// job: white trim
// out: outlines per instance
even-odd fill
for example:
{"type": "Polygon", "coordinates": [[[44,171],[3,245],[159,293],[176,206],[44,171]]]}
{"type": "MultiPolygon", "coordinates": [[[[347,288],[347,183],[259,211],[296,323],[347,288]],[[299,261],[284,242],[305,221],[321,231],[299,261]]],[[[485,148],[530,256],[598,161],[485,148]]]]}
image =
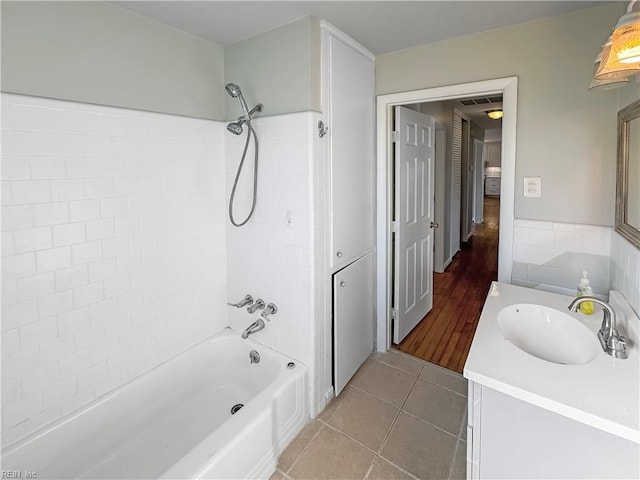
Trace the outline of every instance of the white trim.
{"type": "Polygon", "coordinates": [[[361,44],[352,38],[347,35],[325,20],[321,20],[320,23],[321,32],[324,34],[330,35],[335,37],[372,61],[375,62],[375,55],[366,48],[361,44]]]}
{"type": "Polygon", "coordinates": [[[514,205],[515,195],[515,163],[516,141],[517,99],[517,77],[505,78],[383,95],[377,96],[377,171],[376,186],[377,190],[376,203],[376,285],[377,351],[386,351],[390,346],[391,317],[390,313],[391,297],[389,274],[391,270],[390,233],[389,228],[391,216],[390,188],[389,181],[391,176],[389,159],[391,155],[392,144],[389,140],[387,132],[391,130],[394,106],[425,102],[432,102],[476,95],[487,95],[502,94],[504,116],[502,120],[502,166],[500,220],[498,263],[498,278],[500,282],[511,283],[513,256],[514,205]]]}

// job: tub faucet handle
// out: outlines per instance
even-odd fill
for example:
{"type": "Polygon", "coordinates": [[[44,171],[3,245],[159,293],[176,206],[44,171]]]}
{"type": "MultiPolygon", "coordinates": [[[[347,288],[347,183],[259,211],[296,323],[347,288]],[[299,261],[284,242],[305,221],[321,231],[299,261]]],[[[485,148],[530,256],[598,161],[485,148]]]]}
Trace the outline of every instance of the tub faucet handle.
{"type": "Polygon", "coordinates": [[[233,303],[227,302],[227,306],[232,306],[237,308],[241,308],[252,303],[253,303],[253,298],[251,295],[247,294],[241,301],[237,303],[233,303]]]}
{"type": "Polygon", "coordinates": [[[262,317],[268,321],[270,321],[270,320],[269,316],[276,313],[277,311],[277,307],[274,303],[269,303],[264,309],[261,314],[262,317]]]}
{"type": "Polygon", "coordinates": [[[259,298],[258,298],[253,304],[248,307],[247,306],[247,311],[251,314],[255,313],[257,310],[265,308],[265,304],[263,300],[259,298]]]}

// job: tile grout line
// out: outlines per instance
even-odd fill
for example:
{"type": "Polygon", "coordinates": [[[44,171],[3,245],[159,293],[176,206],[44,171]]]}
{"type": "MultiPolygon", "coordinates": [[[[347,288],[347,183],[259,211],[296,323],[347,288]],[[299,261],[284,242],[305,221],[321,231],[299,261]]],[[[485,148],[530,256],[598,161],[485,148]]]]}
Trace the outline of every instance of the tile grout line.
{"type": "MultiPolygon", "coordinates": [[[[367,450],[374,455],[372,462],[364,478],[366,479],[370,473],[377,457],[383,460],[397,468],[406,473],[417,480],[420,480],[416,476],[412,474],[396,464],[382,456],[378,453],[369,447],[365,445],[359,441],[353,438],[346,433],[327,423],[323,420],[318,420],[321,422],[328,428],[345,437],[354,442],[358,445],[367,450]]],[[[395,419],[394,422],[387,435],[389,434],[395,423],[395,419]]],[[[380,450],[383,448],[381,446],[380,450]]],[[[399,410],[398,416],[400,412],[399,410]]]]}
{"type": "Polygon", "coordinates": [[[411,387],[408,392],[402,404],[399,409],[397,414],[393,422],[381,444],[377,453],[381,455],[382,451],[386,445],[390,436],[390,435],[397,423],[400,415],[403,411],[403,408],[406,402],[414,388],[416,384],[419,377],[419,372],[418,372],[411,387]]]}
{"type": "MultiPolygon", "coordinates": [[[[468,407],[465,407],[465,411],[462,417],[461,423],[460,425],[458,437],[455,448],[454,453],[450,467],[449,466],[448,480],[452,480],[451,477],[453,473],[456,458],[458,454],[458,451],[460,447],[462,442],[464,441],[466,446],[466,441],[462,439],[462,432],[465,427],[466,421],[468,414],[468,407]]],[[[466,459],[466,453],[465,455],[465,461],[466,459]]]]}
{"type": "Polygon", "coordinates": [[[403,352],[399,352],[403,354],[397,356],[407,356],[417,361],[424,362],[421,369],[417,374],[397,366],[391,364],[384,361],[384,359],[371,357],[373,360],[411,375],[417,375],[419,379],[432,383],[459,395],[467,397],[466,395],[459,392],[434,380],[422,377],[420,375],[426,367],[433,370],[457,380],[467,381],[463,376],[458,374],[438,365],[433,364],[422,359],[419,359],[403,352]]]}
{"type": "Polygon", "coordinates": [[[435,428],[440,431],[456,439],[459,439],[459,436],[448,431],[416,415],[402,409],[401,413],[405,413],[405,414],[414,418],[430,426],[435,428]]]}
{"type": "MultiPolygon", "coordinates": [[[[289,471],[290,473],[303,454],[307,450],[309,446],[315,438],[319,435],[322,430],[322,425],[321,427],[310,439],[305,446],[297,456],[285,473],[289,478],[289,471]]],[[[314,421],[318,421],[322,423],[324,423],[316,418],[314,421]]]]}
{"type": "Polygon", "coordinates": [[[367,480],[370,474],[374,467],[377,456],[378,455],[374,455],[374,456],[368,469],[363,478],[363,480],[367,480]]]}

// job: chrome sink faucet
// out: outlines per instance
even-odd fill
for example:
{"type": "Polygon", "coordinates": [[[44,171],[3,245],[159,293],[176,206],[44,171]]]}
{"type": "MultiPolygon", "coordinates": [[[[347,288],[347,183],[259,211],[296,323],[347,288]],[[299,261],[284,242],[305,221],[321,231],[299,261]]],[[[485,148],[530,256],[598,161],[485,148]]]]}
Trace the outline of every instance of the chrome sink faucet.
{"type": "Polygon", "coordinates": [[[258,319],[251,324],[242,332],[241,337],[244,339],[248,338],[251,335],[265,328],[265,323],[261,318],[258,319]]]}
{"type": "Polygon", "coordinates": [[[603,309],[603,321],[601,327],[598,332],[598,337],[604,352],[615,358],[627,359],[626,344],[624,337],[619,334],[616,328],[616,315],[614,310],[608,303],[604,302],[597,298],[592,296],[581,296],[574,299],[568,307],[571,312],[576,312],[581,303],[588,301],[601,305],[603,309]]]}

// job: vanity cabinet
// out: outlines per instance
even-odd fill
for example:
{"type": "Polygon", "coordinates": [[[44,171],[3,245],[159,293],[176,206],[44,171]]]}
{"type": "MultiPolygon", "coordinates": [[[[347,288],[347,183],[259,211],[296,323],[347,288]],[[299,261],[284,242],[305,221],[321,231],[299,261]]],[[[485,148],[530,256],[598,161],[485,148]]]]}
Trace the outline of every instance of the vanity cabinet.
{"type": "Polygon", "coordinates": [[[485,195],[492,196],[500,196],[501,179],[500,177],[485,177],[485,195]]]}
{"type": "Polygon", "coordinates": [[[640,479],[640,445],[631,441],[497,391],[473,381],[468,382],[467,479],[627,479],[640,479]]]}

